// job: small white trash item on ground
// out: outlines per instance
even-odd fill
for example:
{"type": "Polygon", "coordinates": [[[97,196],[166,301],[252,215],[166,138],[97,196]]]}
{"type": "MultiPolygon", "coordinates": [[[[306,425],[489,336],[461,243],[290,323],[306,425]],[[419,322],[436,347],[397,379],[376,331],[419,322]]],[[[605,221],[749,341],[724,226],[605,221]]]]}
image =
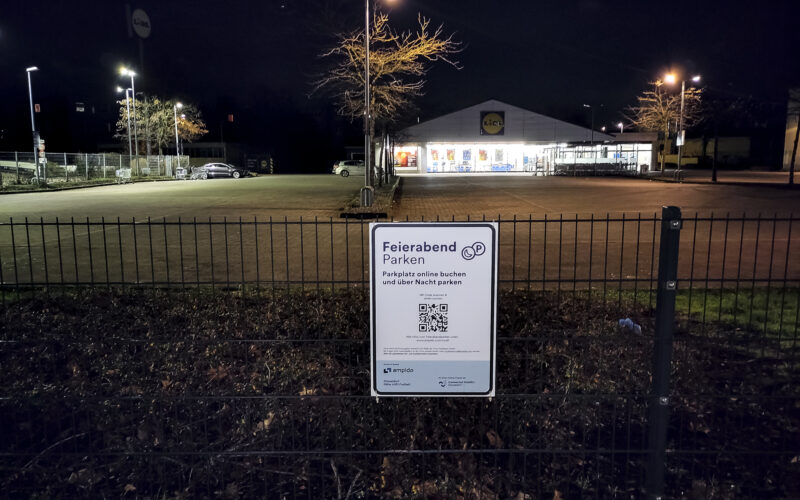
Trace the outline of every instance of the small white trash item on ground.
{"type": "Polygon", "coordinates": [[[629,330],[638,335],[642,335],[642,330],[640,325],[635,323],[629,318],[619,319],[618,323],[621,329],[625,330],[629,330]]]}

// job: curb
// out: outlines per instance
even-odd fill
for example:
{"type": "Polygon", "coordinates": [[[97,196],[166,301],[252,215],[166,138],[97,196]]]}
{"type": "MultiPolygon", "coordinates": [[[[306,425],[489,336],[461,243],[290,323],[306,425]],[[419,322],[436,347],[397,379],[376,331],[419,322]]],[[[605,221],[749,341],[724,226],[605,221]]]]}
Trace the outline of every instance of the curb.
{"type": "Polygon", "coordinates": [[[706,185],[711,186],[732,186],[755,187],[768,187],[784,189],[797,189],[800,185],[796,184],[790,185],[787,183],[761,182],[729,181],[721,181],[713,182],[709,181],[687,180],[674,180],[667,178],[662,178],[654,177],[652,178],[646,178],[648,181],[665,183],[680,184],[706,185]]]}
{"type": "MultiPolygon", "coordinates": [[[[0,191],[0,195],[9,195],[18,194],[35,193],[54,192],[98,187],[107,186],[122,185],[116,182],[106,182],[108,183],[88,184],[90,185],[64,187],[47,189],[41,189],[21,191],[0,191]]],[[[132,184],[143,182],[159,182],[174,181],[177,179],[159,179],[155,180],[139,180],[135,182],[129,183],[132,184]]]]}
{"type": "MultiPolygon", "coordinates": [[[[343,209],[340,213],[340,218],[366,219],[381,218],[388,218],[388,212],[362,211],[358,211],[354,209],[347,210],[343,209]]],[[[395,199],[402,179],[400,176],[395,176],[395,180],[388,192],[386,198],[388,202],[389,211],[395,203],[395,199]]]]}

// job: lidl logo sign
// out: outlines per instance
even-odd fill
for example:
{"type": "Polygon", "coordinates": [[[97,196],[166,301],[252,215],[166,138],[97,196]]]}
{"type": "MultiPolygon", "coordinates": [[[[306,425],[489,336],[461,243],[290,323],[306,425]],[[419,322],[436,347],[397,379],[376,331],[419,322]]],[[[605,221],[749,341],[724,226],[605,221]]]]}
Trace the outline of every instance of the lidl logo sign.
{"type": "Polygon", "coordinates": [[[481,122],[480,135],[504,135],[504,111],[481,111],[481,122]]]}

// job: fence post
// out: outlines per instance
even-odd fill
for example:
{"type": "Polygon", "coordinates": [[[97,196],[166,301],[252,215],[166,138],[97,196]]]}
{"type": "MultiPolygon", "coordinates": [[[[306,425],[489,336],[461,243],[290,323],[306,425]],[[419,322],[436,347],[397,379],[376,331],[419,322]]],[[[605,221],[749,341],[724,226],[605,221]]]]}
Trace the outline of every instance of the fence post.
{"type": "Polygon", "coordinates": [[[85,153],[85,173],[86,181],[90,180],[89,179],[88,166],[89,164],[88,153],[85,153]]]}
{"type": "Polygon", "coordinates": [[[103,178],[106,178],[106,154],[104,153],[102,154],[103,162],[103,178]]]}
{"type": "Polygon", "coordinates": [[[646,498],[661,500],[664,496],[665,457],[669,414],[669,384],[677,287],[677,273],[680,231],[682,227],[681,212],[679,207],[665,206],[662,211],[657,290],[655,332],[652,368],[652,390],[649,402],[648,421],[648,460],[646,474],[646,498]]]}
{"type": "MultiPolygon", "coordinates": [[[[16,176],[16,184],[20,184],[19,169],[19,165],[18,152],[15,151],[15,156],[16,176]]],[[[34,165],[35,167],[36,158],[34,158],[34,165]]]]}

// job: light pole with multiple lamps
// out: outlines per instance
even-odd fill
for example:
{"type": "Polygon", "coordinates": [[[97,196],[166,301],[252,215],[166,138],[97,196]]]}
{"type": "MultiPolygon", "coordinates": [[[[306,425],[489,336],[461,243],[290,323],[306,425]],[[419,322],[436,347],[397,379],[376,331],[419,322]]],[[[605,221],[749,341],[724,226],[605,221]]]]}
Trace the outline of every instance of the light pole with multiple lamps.
{"type": "MultiPolygon", "coordinates": [[[[682,78],[681,89],[681,94],[678,137],[677,142],[678,149],[677,170],[681,171],[682,147],[685,140],[684,133],[684,120],[685,84],[686,80],[682,78]]],[[[677,79],[674,73],[666,74],[664,79],[665,83],[672,84],[676,83],[677,79]]],[[[698,74],[690,79],[695,83],[699,82],[701,78],[698,74]]]]}
{"type": "Polygon", "coordinates": [[[126,98],[127,114],[127,118],[128,124],[127,131],[129,146],[129,168],[131,168],[132,142],[131,144],[131,124],[130,101],[129,93],[131,90],[131,88],[124,89],[118,86],[116,89],[118,93],[124,90],[126,98]]]}
{"type": "MultiPolygon", "coordinates": [[[[120,68],[120,75],[125,76],[130,76],[131,84],[131,94],[133,102],[133,115],[134,137],[135,152],[134,154],[136,162],[136,170],[138,175],[139,169],[138,146],[138,137],[136,117],[136,110],[135,89],[134,78],[137,74],[133,71],[125,67],[120,68]]],[[[129,114],[130,117],[130,111],[129,114]]]]}
{"type": "Polygon", "coordinates": [[[38,150],[39,142],[36,131],[34,113],[34,106],[32,96],[32,92],[31,73],[39,69],[35,66],[27,67],[26,69],[28,83],[31,121],[33,145],[33,153],[34,155],[33,160],[37,177],[38,178],[46,183],[46,163],[45,166],[44,172],[40,172],[41,166],[38,157],[38,150]]]}
{"type": "Polygon", "coordinates": [[[179,155],[180,157],[179,143],[178,126],[178,122],[177,109],[182,108],[183,104],[179,102],[173,106],[174,116],[175,135],[176,143],[176,158],[178,162],[178,167],[180,167],[180,160],[179,155]]]}

